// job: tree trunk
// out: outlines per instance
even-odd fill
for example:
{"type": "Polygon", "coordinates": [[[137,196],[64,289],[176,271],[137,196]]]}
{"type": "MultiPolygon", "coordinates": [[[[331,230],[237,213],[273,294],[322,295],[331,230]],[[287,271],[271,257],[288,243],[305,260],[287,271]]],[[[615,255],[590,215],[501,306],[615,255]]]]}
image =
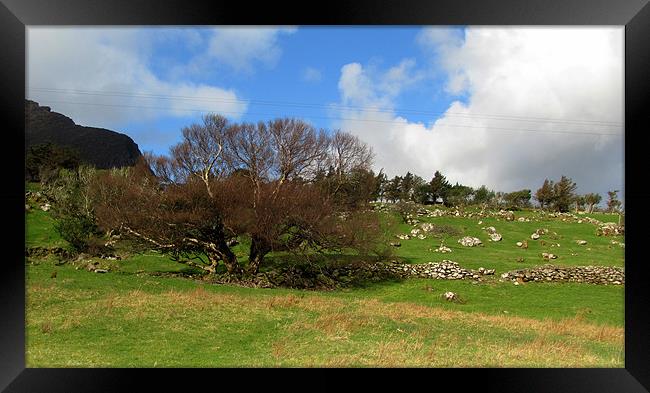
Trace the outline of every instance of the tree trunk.
{"type": "Polygon", "coordinates": [[[228,273],[232,274],[241,275],[243,272],[243,270],[239,263],[235,254],[229,248],[224,240],[220,240],[217,245],[223,261],[228,273]]]}
{"type": "Polygon", "coordinates": [[[263,263],[264,257],[267,253],[271,251],[270,246],[263,240],[257,237],[252,237],[251,245],[250,249],[249,258],[248,272],[251,274],[257,274],[259,270],[260,265],[263,263]]]}
{"type": "Polygon", "coordinates": [[[228,273],[232,274],[241,275],[243,272],[243,270],[239,264],[235,255],[231,253],[231,255],[227,257],[224,257],[224,263],[228,272],[228,273]]]}

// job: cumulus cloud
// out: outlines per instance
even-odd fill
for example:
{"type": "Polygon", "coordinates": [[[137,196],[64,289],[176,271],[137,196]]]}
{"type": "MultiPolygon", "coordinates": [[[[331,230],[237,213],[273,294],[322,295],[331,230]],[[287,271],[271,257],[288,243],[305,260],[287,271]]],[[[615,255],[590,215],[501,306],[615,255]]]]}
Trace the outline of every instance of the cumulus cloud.
{"type": "Polygon", "coordinates": [[[251,72],[255,63],[260,63],[271,67],[275,65],[283,52],[278,43],[279,36],[285,34],[293,34],[297,28],[245,27],[221,27],[213,30],[209,43],[207,54],[216,61],[239,71],[251,72]]]}
{"type": "MultiPolygon", "coordinates": [[[[153,35],[146,31],[130,28],[58,28],[28,27],[27,32],[27,97],[71,117],[78,124],[101,127],[114,127],[121,124],[155,119],[166,116],[195,116],[201,111],[221,112],[230,117],[238,118],[248,105],[239,98],[234,90],[211,85],[180,80],[169,81],[162,79],[153,72],[149,64],[155,41],[172,37],[161,35],[153,35]]],[[[183,39],[192,38],[189,43],[196,46],[200,44],[200,38],[192,31],[183,31],[183,39]]]]}
{"type": "Polygon", "coordinates": [[[383,107],[391,107],[394,99],[407,88],[412,86],[423,78],[423,74],[415,69],[416,63],[414,59],[404,59],[397,65],[383,72],[375,67],[365,67],[358,63],[345,64],[341,69],[341,75],[338,86],[343,104],[383,107]]]}
{"type": "Polygon", "coordinates": [[[565,174],[578,183],[578,192],[598,192],[604,195],[609,188],[623,190],[623,28],[512,28],[470,27],[463,32],[447,29],[424,29],[416,40],[430,56],[436,71],[445,73],[447,92],[467,96],[453,102],[442,116],[433,115],[429,124],[413,122],[397,114],[392,105],[400,89],[400,78],[390,79],[396,72],[370,76],[359,63],[346,64],[341,71],[339,88],[342,104],[362,106],[367,109],[379,106],[387,109],[380,112],[370,110],[346,111],[341,125],[372,145],[377,155],[375,169],[384,168],[389,175],[402,174],[409,170],[429,179],[439,169],[451,180],[476,187],[483,184],[502,191],[539,187],[545,178],[558,179],[565,174]]]}

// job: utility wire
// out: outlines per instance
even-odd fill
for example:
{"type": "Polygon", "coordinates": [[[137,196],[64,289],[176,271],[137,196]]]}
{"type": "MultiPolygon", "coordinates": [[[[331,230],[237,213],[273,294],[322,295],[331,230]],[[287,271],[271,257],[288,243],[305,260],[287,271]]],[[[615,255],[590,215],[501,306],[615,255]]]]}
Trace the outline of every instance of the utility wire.
{"type": "Polygon", "coordinates": [[[276,101],[256,100],[247,100],[207,97],[200,97],[169,95],[161,95],[141,93],[119,92],[84,90],[48,88],[40,87],[30,87],[29,90],[46,93],[58,93],[82,95],[127,97],[142,98],[176,100],[245,104],[279,106],[289,106],[307,108],[337,109],[346,111],[367,112],[392,113],[396,112],[425,115],[442,115],[444,114],[459,117],[476,118],[483,118],[497,120],[513,120],[527,122],[562,123],[569,124],[579,124],[597,126],[622,126],[622,123],[604,121],[598,120],[554,119],[550,118],[493,114],[468,114],[449,112],[432,111],[398,108],[394,109],[388,108],[371,108],[358,106],[335,104],[328,105],[311,103],[303,103],[276,101]]]}
{"type": "MultiPolygon", "coordinates": [[[[278,114],[245,112],[237,111],[217,111],[205,109],[177,108],[142,106],[134,105],[74,102],[52,100],[48,102],[75,105],[86,105],[108,107],[117,107],[139,109],[149,109],[158,110],[202,112],[202,113],[209,112],[223,113],[244,115],[267,116],[285,116],[278,114]]],[[[614,136],[623,136],[619,133],[580,132],[557,130],[549,130],[527,129],[486,126],[477,126],[458,124],[441,124],[436,127],[454,127],[480,129],[486,129],[506,131],[542,133],[549,133],[579,135],[614,136]]],[[[307,118],[313,118],[335,120],[343,120],[360,122],[395,123],[391,120],[360,119],[337,117],[315,116],[308,115],[307,118]]]]}

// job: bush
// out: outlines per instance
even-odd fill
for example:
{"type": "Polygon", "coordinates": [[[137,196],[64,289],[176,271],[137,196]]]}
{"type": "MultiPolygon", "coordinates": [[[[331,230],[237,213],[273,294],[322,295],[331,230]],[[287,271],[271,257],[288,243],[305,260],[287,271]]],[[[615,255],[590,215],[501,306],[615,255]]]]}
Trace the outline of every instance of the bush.
{"type": "Polygon", "coordinates": [[[417,213],[418,207],[415,203],[411,202],[401,201],[395,204],[396,211],[397,211],[405,224],[408,222],[409,218],[413,218],[417,217],[417,213]]]}
{"type": "Polygon", "coordinates": [[[456,227],[450,225],[440,224],[432,224],[432,226],[427,232],[432,236],[436,237],[451,236],[456,236],[460,235],[464,232],[456,227]]]}
{"type": "Polygon", "coordinates": [[[65,240],[70,244],[74,251],[80,252],[84,251],[88,251],[90,240],[95,233],[96,229],[95,223],[88,217],[80,215],[72,215],[70,216],[61,216],[55,224],[55,229],[61,236],[65,240]]]}
{"type": "Polygon", "coordinates": [[[60,169],[65,169],[74,170],[79,167],[80,163],[79,153],[74,149],[49,143],[31,146],[26,153],[25,168],[26,181],[48,183],[55,179],[60,169]]]}
{"type": "Polygon", "coordinates": [[[46,188],[47,195],[53,201],[52,206],[53,216],[56,220],[55,228],[62,238],[68,242],[75,252],[87,252],[92,238],[97,236],[98,232],[92,202],[90,195],[89,186],[96,173],[95,168],[81,167],[76,170],[60,170],[55,181],[46,188]]]}

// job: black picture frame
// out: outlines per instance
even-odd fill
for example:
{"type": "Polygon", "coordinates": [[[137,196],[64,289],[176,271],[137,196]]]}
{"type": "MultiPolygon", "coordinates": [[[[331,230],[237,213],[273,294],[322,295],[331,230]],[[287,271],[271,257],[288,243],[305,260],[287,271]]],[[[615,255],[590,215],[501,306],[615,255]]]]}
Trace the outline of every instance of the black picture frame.
{"type": "Polygon", "coordinates": [[[423,389],[437,389],[445,381],[452,381],[455,387],[479,391],[558,392],[644,392],[650,391],[650,325],[647,318],[650,307],[649,287],[645,285],[649,262],[642,258],[647,234],[649,192],[644,189],[648,125],[648,99],[650,95],[650,7],[647,0],[518,0],[483,1],[461,0],[430,1],[386,0],[329,1],[316,3],[289,3],[267,2],[255,5],[239,2],[216,2],[181,0],[38,0],[1,0],[0,11],[0,81],[2,125],[5,150],[1,155],[4,185],[0,188],[0,200],[4,215],[3,264],[0,274],[0,389],[10,392],[130,391],[143,389],[133,384],[138,380],[146,381],[145,388],[182,386],[184,391],[207,383],[210,389],[224,388],[230,378],[240,388],[280,387],[284,389],[344,388],[360,384],[365,387],[383,386],[395,381],[402,388],[423,383],[423,389]],[[251,25],[616,25],[625,27],[625,195],[626,216],[625,368],[615,369],[428,369],[416,374],[395,376],[376,372],[363,376],[349,374],[327,379],[321,374],[297,384],[293,375],[278,375],[254,378],[249,370],[195,370],[186,370],[182,377],[175,370],[73,369],[25,369],[25,327],[24,192],[23,165],[25,76],[25,28],[31,25],[251,25]],[[343,383],[344,376],[354,379],[343,383]]]}

